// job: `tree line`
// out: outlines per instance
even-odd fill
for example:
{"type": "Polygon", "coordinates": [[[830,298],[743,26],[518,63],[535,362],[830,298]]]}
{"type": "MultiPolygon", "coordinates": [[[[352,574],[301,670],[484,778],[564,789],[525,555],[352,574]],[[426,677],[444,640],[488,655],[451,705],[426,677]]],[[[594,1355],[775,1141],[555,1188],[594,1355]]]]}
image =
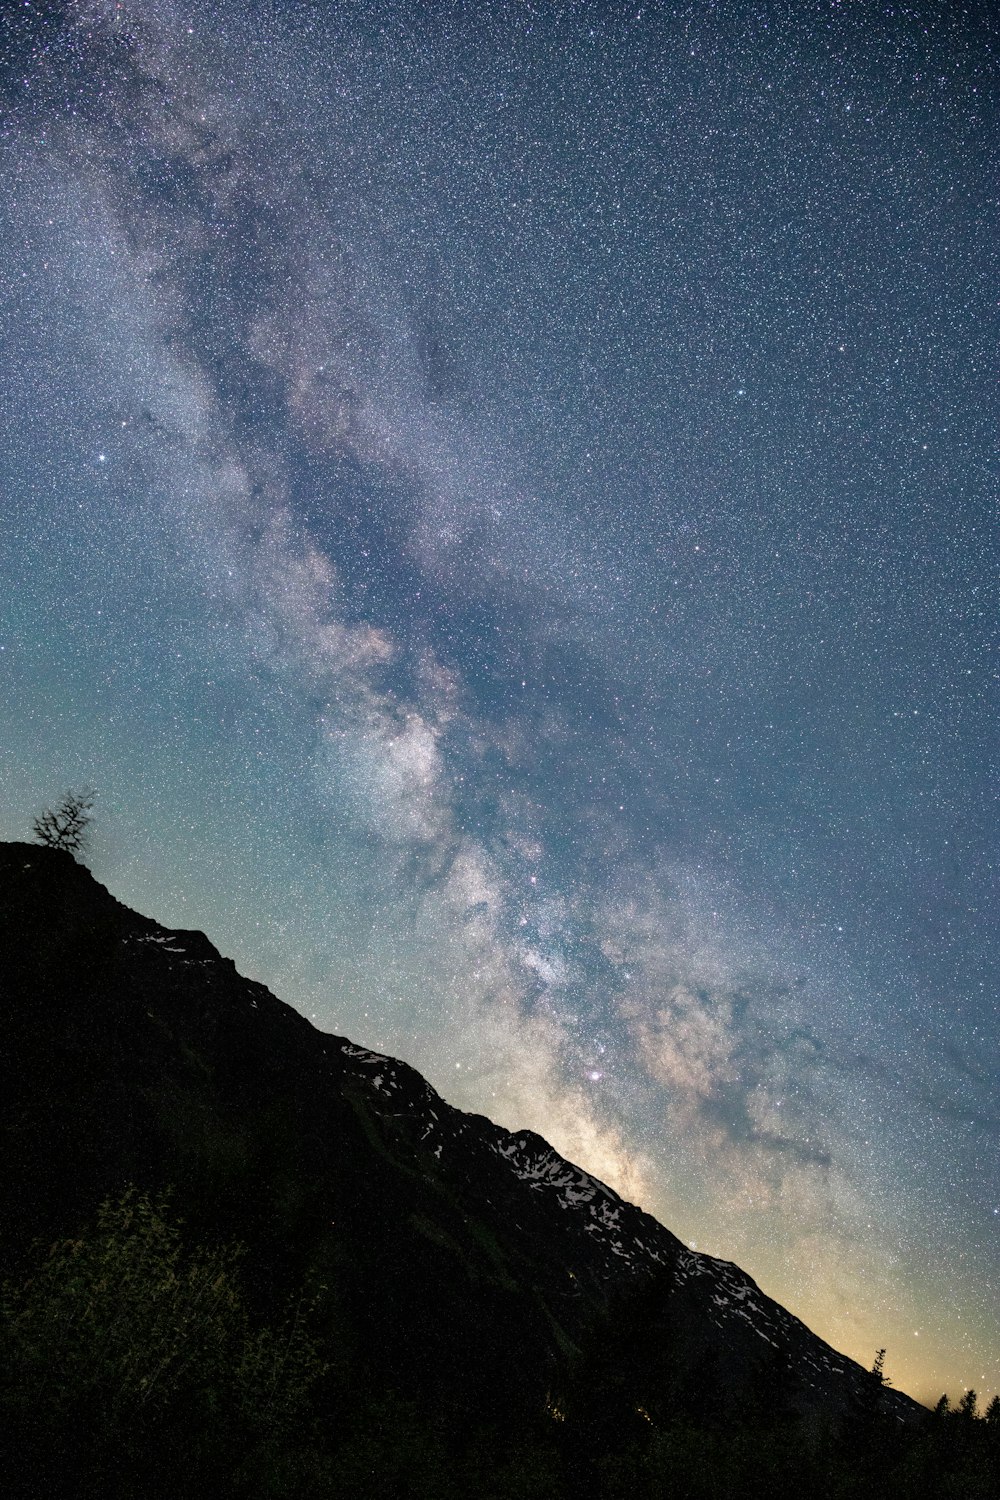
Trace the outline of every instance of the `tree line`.
{"type": "Polygon", "coordinates": [[[417,1390],[370,1389],[354,1375],[347,1345],[331,1316],[336,1288],[307,1287],[278,1309],[264,1309],[245,1286],[241,1245],[204,1243],[173,1213],[170,1195],[152,1197],[133,1188],[106,1202],[78,1233],[37,1250],[0,1295],[0,1468],[10,1500],[38,1496],[109,1500],[211,1493],[225,1500],[304,1500],[352,1496],[390,1500],[699,1500],[807,1495],[813,1500],[866,1500],[874,1494],[922,1500],[995,1500],[1000,1480],[1000,1398],[978,1415],[976,1392],[968,1391],[953,1409],[945,1396],[916,1430],[880,1417],[878,1395],[885,1382],[880,1358],[872,1369],[871,1397],[840,1430],[811,1428],[763,1405],[724,1426],[702,1418],[695,1394],[681,1392],[675,1411],[655,1420],[644,1409],[602,1425],[594,1413],[614,1409],[614,1392],[603,1387],[601,1374],[584,1367],[518,1431],[499,1431],[485,1412],[479,1421],[454,1423],[447,1412],[428,1411],[417,1390]]]}

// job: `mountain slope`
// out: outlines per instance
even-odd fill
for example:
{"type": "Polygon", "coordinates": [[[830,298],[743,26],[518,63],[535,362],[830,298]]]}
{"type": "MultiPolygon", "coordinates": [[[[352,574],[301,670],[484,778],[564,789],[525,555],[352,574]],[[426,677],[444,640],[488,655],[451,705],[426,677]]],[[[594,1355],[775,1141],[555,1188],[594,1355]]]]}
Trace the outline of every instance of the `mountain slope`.
{"type": "MultiPolygon", "coordinates": [[[[839,1421],[873,1403],[872,1377],[816,1337],[734,1265],[689,1251],[664,1227],[526,1131],[512,1132],[448,1106],[411,1067],[319,1031],[260,985],[242,978],[200,932],[172,932],[120,905],[70,856],[29,844],[0,844],[0,1125],[5,1168],[0,1183],[0,1258],[16,1268],[32,1238],[73,1230],[101,1198],[132,1182],[153,1190],[172,1183],[179,1207],[200,1231],[245,1240],[254,1295],[267,1306],[307,1279],[329,1286],[328,1327],[358,1381],[411,1393],[432,1408],[514,1422],[584,1387],[608,1420],[666,1412],[688,1403],[721,1419],[755,1405],[839,1421]]],[[[900,1393],[882,1391],[881,1407],[904,1423],[923,1410],[900,1393]]]]}

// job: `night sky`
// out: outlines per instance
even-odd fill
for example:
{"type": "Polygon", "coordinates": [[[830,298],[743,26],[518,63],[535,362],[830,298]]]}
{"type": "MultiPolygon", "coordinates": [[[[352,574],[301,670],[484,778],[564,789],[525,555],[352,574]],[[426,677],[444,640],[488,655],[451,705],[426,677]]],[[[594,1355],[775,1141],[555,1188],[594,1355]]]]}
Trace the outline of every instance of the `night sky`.
{"type": "Polygon", "coordinates": [[[4,0],[0,22],[0,837],[27,838],[32,816],[69,786],[98,789],[91,868],[119,898],[170,925],[202,928],[236,963],[325,1028],[410,1061],[452,1102],[533,1129],[703,1250],[733,1259],[826,1339],[868,1365],[883,1344],[891,1380],[919,1397],[1000,1390],[1000,1115],[997,929],[998,441],[1000,30],[987,5],[840,3],[356,3],[4,0]]]}

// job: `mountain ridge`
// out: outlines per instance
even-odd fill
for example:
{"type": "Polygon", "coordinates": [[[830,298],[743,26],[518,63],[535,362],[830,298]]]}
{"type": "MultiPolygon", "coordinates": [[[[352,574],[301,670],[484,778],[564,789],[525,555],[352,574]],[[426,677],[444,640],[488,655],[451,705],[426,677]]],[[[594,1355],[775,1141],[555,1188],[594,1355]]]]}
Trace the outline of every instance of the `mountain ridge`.
{"type": "Polygon", "coordinates": [[[693,1399],[720,1417],[762,1396],[790,1414],[839,1423],[873,1404],[901,1425],[919,1421],[924,1409],[902,1393],[873,1386],[871,1374],[826,1344],[735,1265],[691,1250],[664,1226],[527,1130],[512,1131],[451,1106],[409,1065],[320,1030],[262,985],[243,977],[200,930],[171,930],[123,905],[67,854],[25,843],[0,845],[0,935],[3,1021],[10,1044],[0,1075],[6,1160],[0,1256],[13,1265],[29,1239],[71,1229],[101,1198],[132,1181],[155,1189],[173,1183],[192,1222],[245,1240],[260,1298],[306,1274],[341,1288],[349,1343],[374,1381],[424,1382],[430,1398],[512,1414],[550,1402],[602,1342],[622,1338],[622,1408],[645,1413],[693,1399]],[[649,1370],[634,1369],[623,1327],[650,1343],[649,1370]]]}

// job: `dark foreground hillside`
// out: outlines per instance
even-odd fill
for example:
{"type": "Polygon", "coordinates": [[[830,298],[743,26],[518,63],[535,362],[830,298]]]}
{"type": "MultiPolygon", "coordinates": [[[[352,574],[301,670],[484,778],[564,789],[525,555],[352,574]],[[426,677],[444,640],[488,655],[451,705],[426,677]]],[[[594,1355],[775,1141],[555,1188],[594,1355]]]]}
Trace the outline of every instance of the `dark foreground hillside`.
{"type": "Polygon", "coordinates": [[[993,1494],[1000,1424],[924,1410],[824,1344],[734,1266],[690,1253],[672,1234],[534,1137],[452,1109],[409,1067],[317,1030],[261,986],[243,979],[200,932],[170,932],[118,904],[70,855],[30,845],[0,845],[0,1129],[0,1260],[6,1281],[3,1333],[4,1473],[14,1494],[172,1495],[210,1488],[232,1495],[541,1496],[791,1494],[908,1494],[993,1494]]]}

